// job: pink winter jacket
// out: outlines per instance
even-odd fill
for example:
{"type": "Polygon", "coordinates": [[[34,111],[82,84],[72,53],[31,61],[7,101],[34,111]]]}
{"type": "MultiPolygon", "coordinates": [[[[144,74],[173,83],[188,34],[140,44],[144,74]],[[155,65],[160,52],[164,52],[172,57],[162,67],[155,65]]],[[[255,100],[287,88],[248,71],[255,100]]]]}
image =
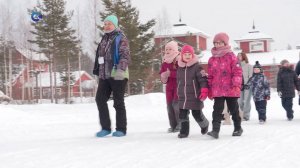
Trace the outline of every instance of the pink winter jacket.
{"type": "Polygon", "coordinates": [[[175,100],[178,100],[177,91],[177,79],[176,79],[178,64],[177,66],[177,61],[174,62],[170,64],[165,62],[162,63],[161,67],[160,74],[167,71],[168,68],[170,71],[170,76],[168,78],[166,85],[166,93],[167,103],[171,103],[175,100]]]}
{"type": "Polygon", "coordinates": [[[223,56],[219,57],[212,56],[209,60],[208,63],[208,80],[209,90],[213,98],[218,97],[240,97],[240,90],[242,82],[242,69],[238,61],[238,59],[233,52],[229,52],[223,56]]]}

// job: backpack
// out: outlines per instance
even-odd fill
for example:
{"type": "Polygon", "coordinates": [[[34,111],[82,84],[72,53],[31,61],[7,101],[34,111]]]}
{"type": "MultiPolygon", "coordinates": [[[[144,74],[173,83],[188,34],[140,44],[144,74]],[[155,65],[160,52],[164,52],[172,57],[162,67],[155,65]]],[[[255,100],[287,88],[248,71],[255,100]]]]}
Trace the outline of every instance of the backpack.
{"type": "MultiPolygon", "coordinates": [[[[114,56],[113,61],[113,68],[111,72],[111,77],[115,77],[116,72],[117,70],[117,66],[119,63],[120,58],[119,51],[119,47],[122,36],[122,34],[120,33],[115,37],[115,41],[114,50],[115,51],[113,55],[114,56]]],[[[128,67],[127,67],[124,74],[124,78],[130,79],[129,78],[129,76],[128,67]]]]}

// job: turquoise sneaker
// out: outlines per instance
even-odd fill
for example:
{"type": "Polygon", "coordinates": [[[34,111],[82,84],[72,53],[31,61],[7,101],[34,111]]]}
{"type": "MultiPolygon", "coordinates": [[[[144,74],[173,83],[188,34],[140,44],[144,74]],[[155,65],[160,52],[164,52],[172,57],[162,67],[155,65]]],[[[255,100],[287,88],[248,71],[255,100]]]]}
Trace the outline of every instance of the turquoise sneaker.
{"type": "Polygon", "coordinates": [[[112,136],[117,137],[122,137],[126,135],[124,132],[120,131],[117,131],[113,132],[112,136]]]}
{"type": "Polygon", "coordinates": [[[96,137],[104,137],[112,133],[110,132],[112,131],[106,130],[102,130],[96,133],[96,137]]]}

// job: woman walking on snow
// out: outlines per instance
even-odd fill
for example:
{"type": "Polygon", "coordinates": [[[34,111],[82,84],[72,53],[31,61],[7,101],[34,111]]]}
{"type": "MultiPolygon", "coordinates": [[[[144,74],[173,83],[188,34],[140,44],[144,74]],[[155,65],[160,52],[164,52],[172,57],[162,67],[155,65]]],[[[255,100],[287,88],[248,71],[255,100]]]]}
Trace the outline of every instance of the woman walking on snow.
{"type": "Polygon", "coordinates": [[[231,136],[241,136],[243,132],[241,125],[241,119],[239,114],[239,110],[238,99],[240,96],[242,80],[242,69],[237,58],[230,48],[231,48],[228,43],[230,39],[226,33],[218,33],[214,38],[214,46],[212,49],[212,56],[208,62],[208,76],[209,94],[209,98],[214,100],[213,112],[212,131],[207,134],[215,139],[219,138],[220,127],[221,127],[222,114],[224,107],[224,101],[226,101],[229,110],[231,114],[234,125],[234,130],[231,136]]]}
{"type": "Polygon", "coordinates": [[[170,42],[165,45],[165,52],[162,65],[161,66],[160,74],[162,83],[166,84],[166,98],[168,115],[170,127],[168,130],[169,133],[173,132],[177,132],[180,130],[179,117],[178,97],[177,94],[177,83],[176,78],[178,65],[177,64],[177,56],[179,55],[178,46],[177,42],[173,41],[170,42]]]}
{"type": "Polygon", "coordinates": [[[98,137],[104,137],[111,134],[111,124],[107,102],[109,100],[111,93],[113,93],[114,107],[116,111],[116,131],[112,135],[116,137],[121,137],[126,135],[127,131],[127,120],[124,99],[125,90],[128,79],[128,65],[130,61],[130,57],[129,44],[128,40],[122,31],[118,27],[118,20],[116,16],[110,14],[104,21],[104,31],[105,33],[100,42],[97,49],[93,74],[99,76],[99,80],[98,87],[96,95],[96,101],[99,113],[100,124],[102,128],[96,135],[98,137]]]}
{"type": "MultiPolygon", "coordinates": [[[[239,106],[243,114],[243,119],[244,121],[248,121],[250,119],[251,103],[251,93],[249,90],[245,90],[242,86],[242,89],[240,97],[238,100],[239,106]]],[[[253,68],[249,63],[248,58],[246,54],[242,52],[238,54],[238,58],[240,61],[243,73],[243,83],[247,83],[253,74],[253,68]]]]}
{"type": "Polygon", "coordinates": [[[201,134],[206,134],[208,130],[209,123],[202,111],[203,107],[204,107],[203,102],[207,97],[208,93],[207,82],[207,78],[203,69],[200,65],[196,56],[195,56],[193,47],[188,45],[184,45],[181,52],[181,56],[178,60],[179,67],[177,71],[178,96],[179,106],[180,110],[179,117],[181,125],[180,134],[179,132],[178,138],[186,138],[189,134],[189,110],[191,110],[194,118],[199,125],[201,129],[201,134]]]}

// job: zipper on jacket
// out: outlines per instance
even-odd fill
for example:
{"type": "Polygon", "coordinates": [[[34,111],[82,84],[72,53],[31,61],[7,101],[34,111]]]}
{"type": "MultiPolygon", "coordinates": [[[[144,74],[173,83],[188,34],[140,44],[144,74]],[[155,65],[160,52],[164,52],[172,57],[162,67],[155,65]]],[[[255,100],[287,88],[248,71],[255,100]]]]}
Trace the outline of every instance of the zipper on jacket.
{"type": "Polygon", "coordinates": [[[177,96],[179,94],[179,90],[180,82],[179,80],[177,87],[177,96]]]}
{"type": "Polygon", "coordinates": [[[195,84],[194,80],[193,79],[193,84],[195,96],[195,97],[197,100],[197,96],[195,84]]]}
{"type": "Polygon", "coordinates": [[[185,69],[185,79],[184,92],[185,99],[184,102],[183,109],[185,109],[186,101],[187,101],[186,90],[186,82],[187,84],[186,78],[187,66],[185,69]]]}

